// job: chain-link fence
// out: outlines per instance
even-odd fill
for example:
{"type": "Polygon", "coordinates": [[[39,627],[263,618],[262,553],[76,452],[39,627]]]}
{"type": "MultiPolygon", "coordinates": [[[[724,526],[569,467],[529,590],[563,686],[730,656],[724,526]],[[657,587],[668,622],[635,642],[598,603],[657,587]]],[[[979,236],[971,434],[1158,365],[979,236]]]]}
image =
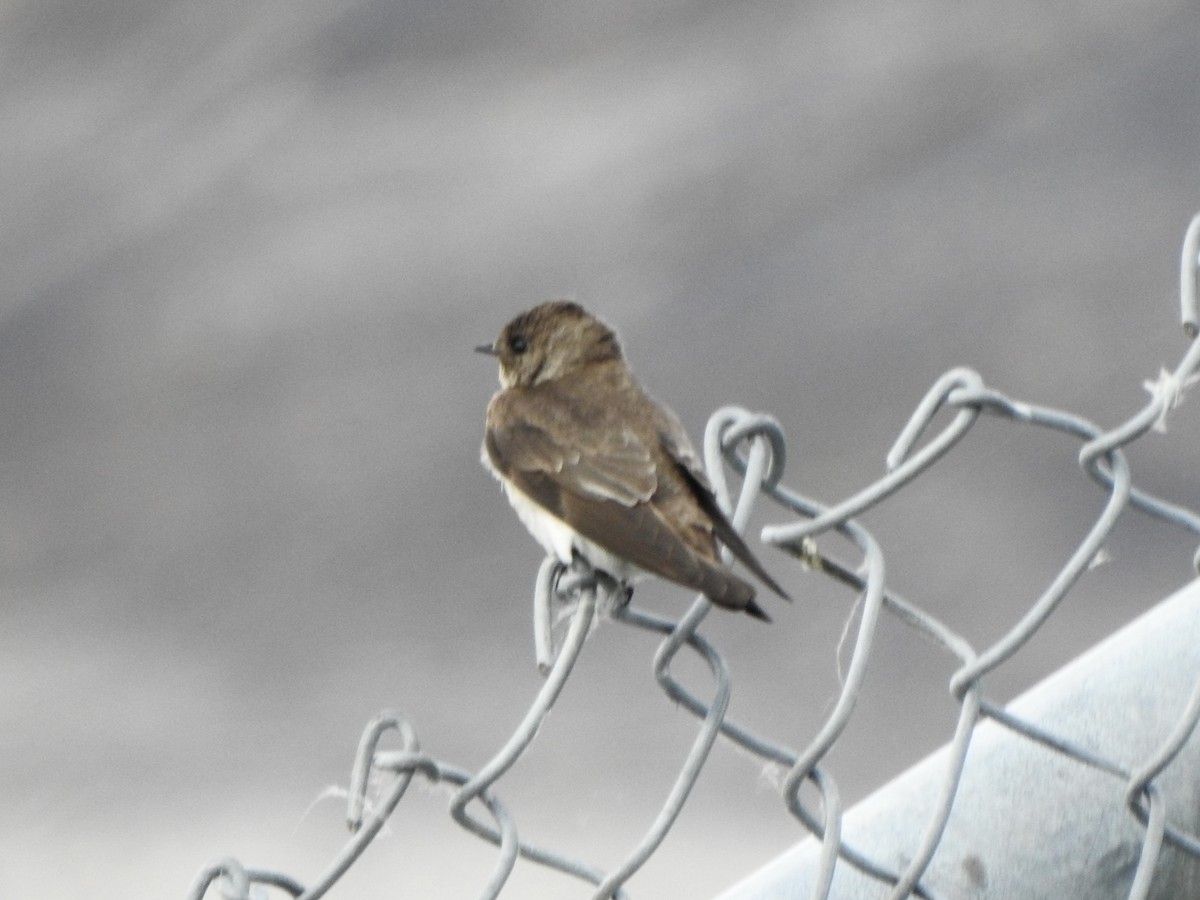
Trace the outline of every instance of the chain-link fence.
{"type": "MultiPolygon", "coordinates": [[[[705,464],[721,501],[729,498],[726,464],[743,478],[732,520],[744,529],[757,496],[765,495],[801,520],[765,527],[762,539],[794,554],[815,571],[849,587],[856,598],[857,625],[839,697],[807,746],[797,752],[727,718],[731,684],[723,657],[699,629],[711,605],[701,596],[678,622],[654,616],[605,593],[604,583],[546,560],[539,573],[535,595],[535,645],[546,680],[524,719],[503,748],[478,772],[463,772],[421,749],[413,726],[399,714],[383,713],[367,724],[350,778],[348,819],[353,835],[342,851],[307,887],[291,876],[223,859],[204,868],[188,895],[199,900],[218,882],[226,897],[247,898],[278,891],[308,900],[327,894],[381,830],[416,777],[455,786],[449,813],[460,826],[498,848],[493,873],[476,892],[485,899],[499,896],[520,857],[595,886],[595,898],[626,897],[623,886],[659,847],[695,786],[716,739],[722,735],[763,760],[787,768],[781,795],[788,811],[813,834],[803,895],[771,873],[735,896],[869,896],[835,890],[835,873],[852,871],[882,897],[991,896],[982,857],[969,853],[961,864],[971,887],[946,894],[926,881],[963,793],[967,760],[993,759],[989,749],[1001,731],[1005,747],[1016,742],[1046,751],[1059,762],[1057,795],[1041,798],[1051,806],[1076,804],[1071,767],[1119,782],[1124,800],[1101,815],[1137,825],[1136,845],[1111,880],[1129,898],[1169,896],[1154,885],[1164,847],[1200,861],[1200,839],[1171,812],[1200,806],[1197,795],[1171,796],[1160,776],[1179,758],[1200,716],[1200,665],[1183,672],[1190,693],[1185,702],[1158,717],[1162,731],[1149,734],[1154,750],[1131,762],[1057,732],[1053,717],[1025,713],[1020,702],[1005,709],[984,694],[984,680],[1038,633],[1082,574],[1102,556],[1105,539],[1128,506],[1200,535],[1200,515],[1134,488],[1124,448],[1164,422],[1200,377],[1197,305],[1200,223],[1197,215],[1186,232],[1181,269],[1183,323],[1192,344],[1176,368],[1148,384],[1150,402],[1126,422],[1109,431],[1071,413],[1010,399],[967,368],[948,371],[928,390],[887,457],[887,475],[832,507],[799,494],[782,483],[786,446],[774,419],[730,407],[719,411],[709,421],[704,443],[705,464]],[[944,457],[982,416],[1062,432],[1082,442],[1078,464],[1109,495],[1101,514],[1046,589],[1001,638],[982,650],[886,585],[884,554],[874,537],[853,517],[891,497],[944,457]],[[655,822],[621,864],[607,873],[522,839],[496,787],[530,744],[573,669],[596,615],[664,636],[654,659],[654,674],[665,695],[694,715],[700,725],[690,751],[655,822]],[[961,710],[952,740],[918,779],[925,796],[920,820],[906,819],[901,838],[878,846],[845,835],[838,787],[821,763],[851,720],[883,615],[925,635],[958,662],[949,687],[961,710]],[[684,651],[697,654],[712,674],[711,694],[699,697],[672,675],[672,662],[684,651]],[[816,537],[827,534],[846,540],[857,555],[850,564],[817,547],[816,537]],[[556,641],[555,621],[565,603],[571,610],[565,634],[556,641]],[[935,435],[928,434],[942,411],[954,413],[935,435]],[[820,803],[805,802],[801,792],[818,796],[820,803]]],[[[1075,675],[1067,691],[1088,690],[1088,676],[1075,675]]],[[[1200,635],[1184,634],[1182,646],[1200,646],[1200,635]]],[[[1117,716],[1110,728],[1136,727],[1117,716]]],[[[1136,657],[1153,657],[1153,651],[1138,645],[1136,657]]],[[[1070,706],[1070,693],[1055,708],[1070,706]]]]}

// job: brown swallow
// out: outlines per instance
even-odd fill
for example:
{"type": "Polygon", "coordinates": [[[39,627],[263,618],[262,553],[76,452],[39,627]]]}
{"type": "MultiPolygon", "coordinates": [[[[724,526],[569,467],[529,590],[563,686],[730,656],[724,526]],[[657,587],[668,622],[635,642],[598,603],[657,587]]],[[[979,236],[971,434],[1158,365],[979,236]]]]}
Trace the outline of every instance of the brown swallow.
{"type": "Polygon", "coordinates": [[[648,572],[703,593],[713,604],[768,620],[750,583],[735,575],[718,557],[717,540],[779,596],[791,599],[761,566],[718,505],[707,478],[677,416],[646,395],[627,366],[614,332],[575,303],[560,301],[541,304],[517,316],[504,327],[495,342],[475,349],[498,358],[501,390],[492,397],[487,410],[482,462],[496,474],[520,519],[548,553],[569,566],[577,554],[595,568],[626,584],[639,572],[648,572]]]}

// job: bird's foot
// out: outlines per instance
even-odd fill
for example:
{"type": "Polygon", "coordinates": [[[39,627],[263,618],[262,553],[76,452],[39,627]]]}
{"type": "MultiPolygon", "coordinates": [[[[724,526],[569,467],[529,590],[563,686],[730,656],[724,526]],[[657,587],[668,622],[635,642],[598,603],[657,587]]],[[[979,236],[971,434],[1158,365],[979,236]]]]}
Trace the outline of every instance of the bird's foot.
{"type": "Polygon", "coordinates": [[[575,551],[570,564],[560,564],[555,582],[555,592],[564,602],[576,596],[580,592],[590,590],[594,591],[602,608],[619,609],[628,604],[632,596],[632,586],[616,578],[606,571],[596,568],[581,554],[575,551]]]}
{"type": "Polygon", "coordinates": [[[550,672],[558,657],[554,632],[559,623],[572,616],[584,600],[593,604],[598,615],[591,619],[592,628],[602,619],[613,617],[629,603],[632,596],[632,586],[593,566],[577,552],[569,565],[551,557],[546,558],[540,570],[534,600],[534,642],[538,668],[544,677],[550,672]],[[559,605],[557,612],[551,608],[559,605]]]}

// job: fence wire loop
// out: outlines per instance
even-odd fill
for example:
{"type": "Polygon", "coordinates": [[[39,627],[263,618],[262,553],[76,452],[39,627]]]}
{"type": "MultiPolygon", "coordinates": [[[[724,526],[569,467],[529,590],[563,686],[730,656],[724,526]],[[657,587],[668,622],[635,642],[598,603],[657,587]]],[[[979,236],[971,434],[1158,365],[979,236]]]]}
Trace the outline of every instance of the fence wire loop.
{"type": "Polygon", "coordinates": [[[302,896],[303,887],[291,877],[279,872],[246,868],[235,858],[226,858],[204,868],[198,875],[187,896],[190,900],[203,898],[210,887],[215,884],[225,900],[264,900],[266,888],[273,887],[294,898],[302,896]]]}
{"type": "MultiPolygon", "coordinates": [[[[787,520],[763,527],[760,538],[846,591],[849,611],[842,645],[809,651],[846,653],[837,698],[798,750],[755,732],[729,717],[732,681],[722,653],[700,630],[712,606],[699,595],[677,621],[636,608],[626,587],[577,558],[569,567],[552,558],[543,561],[534,584],[533,623],[535,659],[543,680],[524,717],[490,759],[468,771],[423,752],[412,724],[399,713],[384,711],[367,722],[354,757],[347,794],[348,843],[307,888],[283,873],[246,867],[231,857],[204,866],[186,896],[202,900],[214,885],[226,898],[257,900],[270,888],[302,900],[320,898],[345,874],[391,817],[415,776],[454,787],[449,813],[460,827],[497,848],[493,869],[475,895],[498,898],[520,859],[555,870],[567,879],[592,885],[594,899],[627,898],[626,885],[662,844],[695,787],[719,736],[783,771],[782,806],[820,844],[809,896],[829,898],[840,866],[880,884],[894,900],[912,897],[948,900],[956,894],[934,886],[931,876],[959,798],[971,748],[981,723],[1122,787],[1124,804],[1108,814],[1134,824],[1141,841],[1119,857],[1131,867],[1127,897],[1137,900],[1153,896],[1166,845],[1200,863],[1200,840],[1178,811],[1195,807],[1196,797],[1173,803],[1164,780],[1194,738],[1200,718],[1200,671],[1196,671],[1188,699],[1134,763],[1056,729],[1053,723],[1035,722],[987,698],[987,677],[1028,643],[1044,626],[1083,574],[1105,557],[1104,544],[1126,507],[1200,536],[1200,514],[1136,488],[1125,448],[1151,430],[1161,432],[1200,376],[1197,310],[1200,214],[1187,227],[1181,261],[1182,321],[1191,343],[1179,363],[1146,383],[1149,402],[1124,421],[1107,430],[1075,414],[1009,398],[967,366],[950,369],[929,386],[884,457],[883,474],[840,501],[826,503],[804,496],[783,482],[788,447],[780,423],[768,415],[725,406],[711,416],[703,440],[703,463],[718,501],[738,530],[745,530],[756,500],[763,495],[785,511],[787,520]],[[991,645],[978,650],[953,628],[889,586],[884,548],[855,517],[899,492],[955,448],[981,417],[1057,432],[1079,442],[1078,465],[1105,494],[1103,507],[1062,566],[991,645]],[[657,813],[620,861],[606,871],[525,840],[497,791],[504,777],[540,733],[599,617],[659,637],[651,674],[667,700],[695,716],[697,730],[673,784],[665,789],[657,813]],[[842,798],[828,765],[830,753],[852,721],[885,616],[918,634],[947,656],[949,694],[959,706],[955,727],[938,762],[937,787],[903,853],[884,856],[843,828],[842,798]],[[688,686],[673,671],[680,654],[694,654],[707,669],[709,684],[688,686]],[[817,537],[850,556],[845,560],[817,547],[817,537]],[[741,480],[731,488],[730,471],[741,480]]],[[[1200,548],[1191,566],[1200,575],[1200,548]]]]}

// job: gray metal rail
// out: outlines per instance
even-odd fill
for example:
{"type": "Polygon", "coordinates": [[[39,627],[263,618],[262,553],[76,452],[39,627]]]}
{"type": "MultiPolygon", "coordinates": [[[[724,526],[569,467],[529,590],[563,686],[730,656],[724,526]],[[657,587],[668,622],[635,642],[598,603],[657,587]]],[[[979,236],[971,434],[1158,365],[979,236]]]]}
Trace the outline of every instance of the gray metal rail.
{"type": "MultiPolygon", "coordinates": [[[[1200,583],[1195,581],[1018,698],[1005,709],[1026,727],[1015,731],[995,719],[981,723],[975,729],[950,819],[919,885],[928,896],[948,900],[995,898],[1057,898],[1061,900],[1103,900],[1138,896],[1167,900],[1200,897],[1200,857],[1179,847],[1193,845],[1200,828],[1200,738],[1193,733],[1197,712],[1196,677],[1200,669],[1200,583]],[[1051,746],[1030,737],[1028,725],[1054,735],[1063,747],[1051,746]],[[1157,864],[1143,857],[1158,853],[1157,864]]],[[[843,841],[898,870],[904,869],[936,804],[952,750],[949,746],[931,755],[847,812],[840,832],[843,841]]],[[[720,896],[720,900],[778,900],[819,896],[820,841],[812,837],[720,896]]],[[[891,896],[893,888],[840,860],[828,896],[834,900],[874,900],[891,896]]]]}

